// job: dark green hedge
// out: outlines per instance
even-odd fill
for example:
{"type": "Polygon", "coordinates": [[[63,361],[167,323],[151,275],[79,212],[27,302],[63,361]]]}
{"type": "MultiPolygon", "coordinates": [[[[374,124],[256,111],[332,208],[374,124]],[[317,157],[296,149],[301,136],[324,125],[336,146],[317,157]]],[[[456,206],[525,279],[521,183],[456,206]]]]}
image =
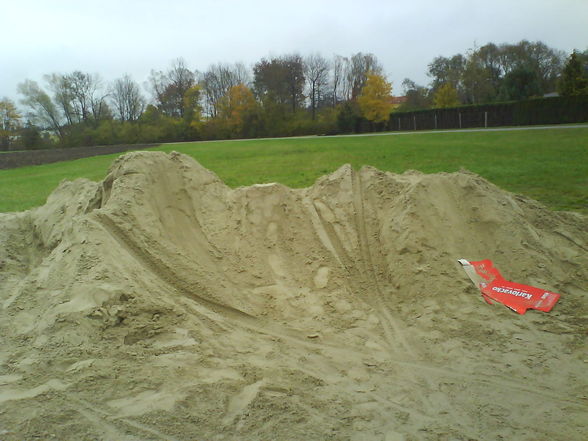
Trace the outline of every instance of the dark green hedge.
{"type": "Polygon", "coordinates": [[[584,122],[588,121],[588,95],[577,95],[579,96],[558,97],[530,100],[513,103],[513,121],[515,125],[551,124],[584,122]]]}
{"type": "Polygon", "coordinates": [[[390,116],[387,126],[387,130],[423,130],[509,126],[574,123],[588,122],[588,94],[575,96],[540,98],[526,100],[522,101],[459,107],[443,109],[433,109],[410,112],[393,112],[390,116]]]}

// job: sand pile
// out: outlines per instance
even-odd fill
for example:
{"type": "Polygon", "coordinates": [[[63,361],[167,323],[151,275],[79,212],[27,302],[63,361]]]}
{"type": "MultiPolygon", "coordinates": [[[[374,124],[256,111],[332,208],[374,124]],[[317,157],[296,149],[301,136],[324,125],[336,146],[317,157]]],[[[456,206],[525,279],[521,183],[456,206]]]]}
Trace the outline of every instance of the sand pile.
{"type": "Polygon", "coordinates": [[[588,221],[580,214],[551,212],[534,201],[505,192],[470,172],[429,175],[411,171],[398,176],[367,167],[358,172],[345,166],[306,189],[293,190],[278,184],[265,184],[232,190],[191,158],[175,153],[141,152],[120,156],[102,183],[80,180],[62,183],[43,207],[22,213],[0,215],[0,439],[123,440],[583,440],[588,409],[586,335],[588,268],[588,221]],[[505,277],[562,293],[562,298],[551,313],[531,311],[522,317],[499,305],[488,306],[455,260],[492,258],[505,277]]]}

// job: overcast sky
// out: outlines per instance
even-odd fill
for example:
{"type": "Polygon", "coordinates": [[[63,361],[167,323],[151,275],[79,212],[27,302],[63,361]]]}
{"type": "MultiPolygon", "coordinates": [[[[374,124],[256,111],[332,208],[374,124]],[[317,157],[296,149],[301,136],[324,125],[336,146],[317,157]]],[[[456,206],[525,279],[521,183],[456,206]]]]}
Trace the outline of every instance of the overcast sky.
{"type": "Polygon", "coordinates": [[[374,53],[384,66],[395,95],[402,94],[402,80],[408,77],[423,85],[429,82],[426,72],[427,64],[438,55],[450,56],[487,43],[514,43],[524,39],[534,41],[541,40],[549,46],[569,53],[574,49],[588,49],[588,0],[495,0],[491,1],[439,0],[299,0],[295,1],[263,0],[166,0],[0,0],[0,28],[3,34],[0,46],[0,94],[17,100],[16,85],[26,78],[41,82],[44,74],[77,70],[99,74],[106,82],[127,73],[143,85],[151,69],[165,70],[175,58],[183,57],[190,68],[202,71],[215,62],[243,62],[249,67],[263,57],[297,52],[303,55],[318,52],[329,58],[334,54],[348,56],[359,51],[374,53]]]}

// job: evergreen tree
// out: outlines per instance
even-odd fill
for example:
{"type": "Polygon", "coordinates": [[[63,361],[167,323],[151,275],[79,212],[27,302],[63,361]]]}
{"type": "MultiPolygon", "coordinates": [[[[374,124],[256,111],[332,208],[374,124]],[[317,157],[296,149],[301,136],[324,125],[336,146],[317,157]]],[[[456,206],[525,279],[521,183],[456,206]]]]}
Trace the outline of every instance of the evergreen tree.
{"type": "Polygon", "coordinates": [[[569,57],[563,70],[562,76],[559,83],[559,90],[561,95],[568,96],[584,94],[588,94],[588,75],[578,57],[578,55],[575,50],[569,57]]]}

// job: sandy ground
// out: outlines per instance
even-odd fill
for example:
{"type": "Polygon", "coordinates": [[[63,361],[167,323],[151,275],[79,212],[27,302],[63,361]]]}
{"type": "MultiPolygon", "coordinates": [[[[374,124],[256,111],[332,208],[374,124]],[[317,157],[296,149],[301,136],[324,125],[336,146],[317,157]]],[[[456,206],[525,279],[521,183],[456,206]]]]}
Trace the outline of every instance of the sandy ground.
{"type": "Polygon", "coordinates": [[[191,158],[176,153],[142,152],[124,155],[115,162],[104,182],[64,181],[43,206],[25,213],[0,214],[0,440],[305,440],[530,440],[585,441],[588,410],[587,343],[588,217],[572,213],[554,213],[535,202],[503,191],[470,172],[428,175],[412,172],[396,175],[365,167],[359,172],[345,166],[306,189],[295,190],[273,183],[232,190],[191,158]],[[500,305],[486,305],[457,262],[458,257],[471,260],[492,259],[507,279],[560,292],[562,297],[551,313],[532,311],[520,316],[500,305]]]}

